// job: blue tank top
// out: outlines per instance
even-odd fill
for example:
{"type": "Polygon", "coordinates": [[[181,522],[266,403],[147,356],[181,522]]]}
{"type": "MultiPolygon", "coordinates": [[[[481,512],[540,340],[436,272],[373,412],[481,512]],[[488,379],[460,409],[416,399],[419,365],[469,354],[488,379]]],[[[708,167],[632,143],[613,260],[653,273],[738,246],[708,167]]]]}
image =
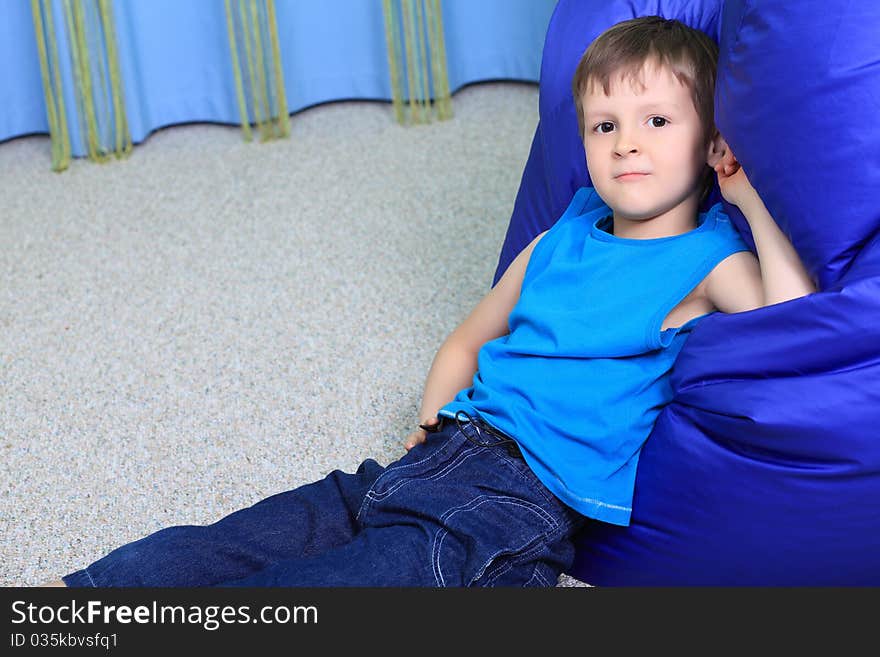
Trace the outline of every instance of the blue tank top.
{"type": "Polygon", "coordinates": [[[509,334],[486,343],[480,350],[473,384],[438,412],[452,418],[459,411],[469,412],[516,440],[528,465],[554,494],[581,514],[617,525],[629,525],[637,462],[640,451],[660,411],[673,397],[668,375],[690,329],[707,314],[693,319],[682,326],[661,331],[663,320],[723,258],[748,248],[718,203],[699,215],[696,228],[681,235],[651,239],[626,239],[611,235],[612,212],[591,187],[578,189],[566,212],[534,247],[522,281],[520,297],[509,316],[509,334]]]}

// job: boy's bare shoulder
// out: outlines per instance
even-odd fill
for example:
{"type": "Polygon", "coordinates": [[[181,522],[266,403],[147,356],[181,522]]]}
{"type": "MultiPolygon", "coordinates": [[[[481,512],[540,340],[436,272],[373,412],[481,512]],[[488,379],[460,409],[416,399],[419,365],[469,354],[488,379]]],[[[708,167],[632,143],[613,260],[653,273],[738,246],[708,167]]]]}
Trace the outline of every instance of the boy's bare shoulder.
{"type": "Polygon", "coordinates": [[[537,235],[532,241],[526,248],[530,251],[534,249],[537,244],[549,231],[549,229],[547,229],[537,235]]]}
{"type": "Polygon", "coordinates": [[[749,251],[739,251],[720,261],[704,279],[701,284],[703,294],[720,312],[731,313],[742,312],[762,307],[764,303],[764,293],[760,266],[757,258],[749,251]]]}
{"type": "Polygon", "coordinates": [[[532,252],[541,239],[545,236],[549,229],[538,234],[526,247],[525,246],[510,265],[509,270],[513,269],[518,278],[520,283],[530,260],[532,252]]]}

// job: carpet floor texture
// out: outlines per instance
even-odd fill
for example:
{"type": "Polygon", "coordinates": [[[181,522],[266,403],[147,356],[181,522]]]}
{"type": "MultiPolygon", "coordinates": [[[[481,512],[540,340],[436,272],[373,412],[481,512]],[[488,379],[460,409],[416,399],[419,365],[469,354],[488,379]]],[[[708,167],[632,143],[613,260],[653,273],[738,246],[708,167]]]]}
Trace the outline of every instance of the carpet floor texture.
{"type": "MultiPolygon", "coordinates": [[[[387,102],[341,102],[314,107],[291,116],[291,138],[267,143],[245,143],[238,127],[200,124],[170,127],[154,133],[125,160],[101,165],[77,158],[64,173],[51,172],[48,136],[23,137],[0,144],[0,368],[0,586],[32,586],[85,566],[114,548],[172,524],[207,524],[270,495],[313,481],[338,468],[352,472],[365,457],[387,463],[403,455],[403,438],[415,427],[425,376],[441,342],[489,289],[538,117],[536,84],[496,82],[468,86],[453,95],[454,119],[419,126],[399,127],[387,102]]],[[[559,586],[583,585],[564,575],[559,586]]]]}

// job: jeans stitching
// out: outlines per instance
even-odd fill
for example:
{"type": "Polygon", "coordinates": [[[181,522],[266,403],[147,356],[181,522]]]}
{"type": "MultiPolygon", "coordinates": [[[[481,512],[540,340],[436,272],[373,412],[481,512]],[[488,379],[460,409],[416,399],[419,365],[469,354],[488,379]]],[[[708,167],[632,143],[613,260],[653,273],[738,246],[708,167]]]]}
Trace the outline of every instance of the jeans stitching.
{"type": "MultiPolygon", "coordinates": [[[[376,478],[365,495],[361,505],[355,518],[360,521],[373,501],[378,498],[371,494],[380,481],[389,474],[391,468],[388,468],[376,478]]],[[[396,471],[406,468],[417,466],[437,457],[442,451],[438,450],[428,456],[414,463],[397,466],[393,469],[396,471]]]]}
{"type": "Polygon", "coordinates": [[[441,528],[437,530],[433,541],[431,559],[432,568],[437,586],[445,587],[445,581],[439,563],[439,552],[440,546],[445,535],[438,540],[438,537],[441,532],[446,532],[446,530],[441,528]]]}
{"type": "Polygon", "coordinates": [[[476,445],[483,447],[492,447],[510,445],[518,446],[515,440],[496,429],[480,417],[475,418],[464,410],[460,410],[455,413],[454,418],[459,429],[467,440],[476,445]],[[480,442],[477,437],[483,437],[484,431],[498,439],[494,442],[480,442]],[[464,431],[464,427],[469,425],[476,433],[476,437],[472,437],[469,433],[464,431]],[[462,421],[459,415],[463,415],[466,419],[462,421]]]}
{"type": "Polygon", "coordinates": [[[527,582],[527,584],[536,579],[545,587],[550,587],[553,585],[540,573],[540,564],[536,564],[535,567],[532,578],[527,582]]]}
{"type": "Polygon", "coordinates": [[[533,554],[541,552],[545,548],[546,539],[543,543],[539,542],[527,550],[518,555],[506,555],[508,558],[504,563],[492,571],[482,586],[487,587],[491,586],[503,575],[512,570],[515,566],[520,564],[524,559],[527,564],[529,559],[533,554]]]}
{"type": "MultiPolygon", "coordinates": [[[[450,441],[456,437],[461,432],[457,432],[448,440],[446,445],[429,456],[414,463],[390,467],[375,480],[365,496],[356,517],[360,522],[374,501],[381,501],[398,490],[405,484],[413,482],[414,478],[403,479],[392,485],[388,490],[381,492],[374,490],[381,479],[392,472],[399,472],[405,468],[423,464],[447,452],[451,445],[450,441]]],[[[477,452],[480,448],[472,447],[456,456],[452,462],[446,464],[441,471],[425,480],[432,480],[449,474],[450,468],[458,467],[468,458],[477,452]]]]}
{"type": "MultiPolygon", "coordinates": [[[[441,450],[437,450],[424,458],[418,461],[411,463],[398,465],[393,468],[396,471],[418,466],[437,457],[441,452],[441,450]]],[[[391,467],[384,472],[374,481],[373,486],[374,487],[391,471],[391,467]]],[[[461,432],[456,432],[449,440],[453,438],[461,432]]]]}
{"type": "MultiPolygon", "coordinates": [[[[534,555],[541,552],[547,545],[549,532],[535,539],[537,543],[531,548],[519,554],[508,555],[508,560],[494,571],[481,586],[486,587],[492,586],[500,577],[508,572],[515,567],[529,562],[529,559],[534,555]]],[[[479,578],[474,578],[475,581],[479,578]]]]}
{"type": "Polygon", "coordinates": [[[551,492],[546,487],[540,480],[525,460],[524,458],[514,457],[493,450],[492,453],[504,466],[510,469],[521,478],[531,491],[539,495],[548,503],[565,507],[565,504],[551,492]]]}
{"type": "MultiPolygon", "coordinates": [[[[584,518],[578,514],[572,512],[566,514],[557,525],[562,530],[554,534],[554,530],[549,530],[537,539],[534,546],[519,555],[511,555],[506,563],[493,572],[482,586],[490,586],[501,576],[516,566],[521,565],[546,548],[550,548],[551,545],[563,541],[572,542],[572,537],[577,530],[579,523],[575,520],[584,518]]],[[[556,585],[547,582],[547,587],[556,585]]]]}
{"type": "MultiPolygon", "coordinates": [[[[508,496],[480,496],[467,504],[451,510],[441,517],[441,521],[445,521],[457,512],[472,510],[486,502],[494,501],[498,503],[505,503],[526,508],[540,517],[541,515],[528,505],[508,496]]],[[[440,552],[443,540],[449,532],[444,529],[439,529],[435,535],[432,553],[432,563],[435,574],[435,579],[441,586],[445,586],[445,581],[442,575],[442,569],[440,565],[440,552]]],[[[481,567],[471,580],[472,582],[480,577],[485,570],[498,555],[497,552],[481,567]]],[[[540,540],[541,536],[528,540],[524,545],[513,549],[514,554],[536,540],[540,540]]],[[[545,533],[552,532],[556,525],[555,520],[550,516],[551,529],[545,533]]],[[[541,508],[536,506],[539,512],[545,513],[541,508]]],[[[548,518],[542,518],[546,523],[548,518]]]]}
{"type": "MultiPolygon", "coordinates": [[[[446,476],[453,470],[460,466],[463,462],[475,454],[480,448],[476,447],[472,447],[457,455],[453,461],[447,464],[438,472],[428,477],[412,477],[400,480],[391,485],[387,490],[380,492],[375,490],[375,485],[368,491],[367,496],[374,500],[380,500],[385,498],[399,490],[402,486],[412,482],[415,479],[430,481],[442,478],[446,476]]],[[[388,469],[391,471],[398,471],[402,468],[395,467],[388,469]]],[[[421,463],[430,459],[424,459],[421,463]]]]}
{"type": "MultiPolygon", "coordinates": [[[[536,540],[539,541],[545,536],[559,527],[554,517],[539,506],[525,502],[509,496],[483,496],[475,498],[466,504],[449,510],[441,516],[440,521],[445,525],[447,520],[460,511],[471,511],[485,503],[492,502],[499,504],[509,504],[527,509],[539,517],[550,526],[544,533],[530,539],[523,545],[511,550],[515,554],[536,540]]],[[[435,533],[432,550],[432,567],[435,576],[435,580],[439,586],[445,586],[445,581],[440,563],[440,552],[443,541],[450,531],[442,527],[435,533]]],[[[498,555],[497,552],[482,566],[471,581],[478,579],[485,570],[498,555]]]]}
{"type": "MultiPolygon", "coordinates": [[[[424,458],[410,463],[405,463],[388,468],[374,481],[371,490],[391,472],[395,470],[395,472],[409,468],[413,468],[429,461],[440,455],[443,451],[438,449],[437,451],[433,452],[424,458]]],[[[457,431],[449,437],[449,441],[453,439],[462,432],[457,431]]]]}
{"type": "Polygon", "coordinates": [[[524,583],[524,588],[528,588],[533,581],[537,581],[541,586],[545,585],[544,580],[539,576],[537,563],[533,570],[531,577],[524,583]]]}

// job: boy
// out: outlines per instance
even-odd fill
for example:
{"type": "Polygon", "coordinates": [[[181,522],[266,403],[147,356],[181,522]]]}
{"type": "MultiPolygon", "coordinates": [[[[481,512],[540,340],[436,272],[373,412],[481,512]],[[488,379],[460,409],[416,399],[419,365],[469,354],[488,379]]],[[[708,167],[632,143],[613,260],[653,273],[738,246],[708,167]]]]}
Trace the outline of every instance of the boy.
{"type": "Polygon", "coordinates": [[[671,398],[667,376],[689,330],[712,311],[741,312],[816,291],[788,240],[780,232],[714,126],[711,113],[717,49],[708,37],[677,22],[649,16],[618,24],[598,37],[583,56],[572,85],[593,188],[581,188],[558,223],[537,237],[514,260],[499,282],[440,347],[427,377],[420,415],[423,424],[406,439],[407,455],[385,468],[367,459],[354,475],[335,471],[321,481],[271,497],[206,527],[171,527],[120,548],[86,568],[66,576],[61,584],[101,586],[461,586],[552,586],[574,559],[572,537],[588,518],[628,525],[638,453],[660,410],[671,398]],[[697,206],[716,173],[725,199],[739,206],[749,221],[760,258],[760,265],[717,206],[699,215],[697,206]]]}

